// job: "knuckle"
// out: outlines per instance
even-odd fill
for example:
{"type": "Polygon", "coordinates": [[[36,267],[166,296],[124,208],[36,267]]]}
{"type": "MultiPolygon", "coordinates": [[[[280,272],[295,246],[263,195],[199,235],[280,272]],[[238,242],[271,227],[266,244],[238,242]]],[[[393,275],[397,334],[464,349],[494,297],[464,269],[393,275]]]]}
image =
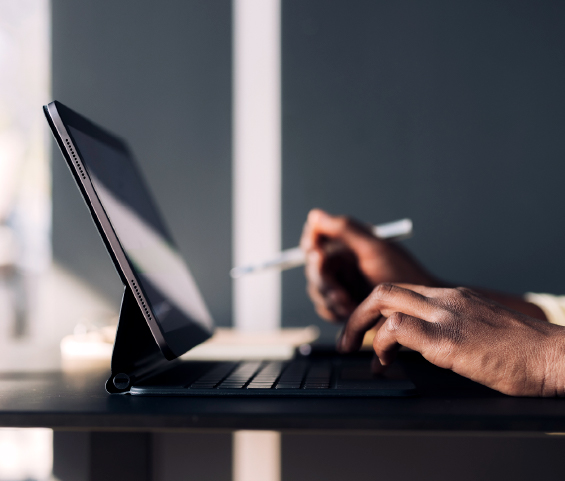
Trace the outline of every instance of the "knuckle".
{"type": "Polygon", "coordinates": [[[389,297],[395,287],[395,286],[389,283],[381,283],[374,288],[373,293],[373,298],[378,301],[381,301],[389,297]]]}
{"type": "Polygon", "coordinates": [[[448,289],[447,295],[444,298],[442,303],[444,307],[445,311],[441,318],[442,321],[449,321],[452,317],[454,313],[459,313],[463,312],[470,296],[471,289],[460,287],[448,289]]]}
{"type": "Polygon", "coordinates": [[[467,287],[459,287],[455,288],[455,290],[460,297],[465,298],[469,298],[474,295],[474,291],[471,289],[467,287]]]}
{"type": "Polygon", "coordinates": [[[445,293],[447,298],[454,298],[461,297],[461,295],[460,288],[456,287],[454,288],[450,288],[446,289],[445,293]]]}
{"type": "Polygon", "coordinates": [[[453,318],[453,312],[456,312],[458,309],[455,304],[451,304],[445,309],[443,309],[435,314],[433,318],[433,321],[439,324],[444,325],[448,325],[452,322],[453,318]]]}
{"type": "Polygon", "coordinates": [[[385,328],[389,332],[397,332],[402,329],[403,324],[405,319],[405,314],[398,312],[394,312],[388,317],[385,328]]]}

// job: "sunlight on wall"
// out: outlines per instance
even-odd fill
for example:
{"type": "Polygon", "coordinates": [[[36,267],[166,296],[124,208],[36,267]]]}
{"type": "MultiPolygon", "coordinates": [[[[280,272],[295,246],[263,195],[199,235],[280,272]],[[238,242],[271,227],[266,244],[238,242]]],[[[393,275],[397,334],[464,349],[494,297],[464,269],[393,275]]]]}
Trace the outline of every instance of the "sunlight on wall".
{"type": "MultiPolygon", "coordinates": [[[[28,318],[36,298],[35,279],[50,263],[50,183],[47,129],[41,107],[50,100],[50,5],[48,0],[0,0],[0,289],[0,304],[5,307],[0,312],[0,324],[13,323],[12,329],[0,329],[3,334],[9,333],[15,337],[25,337],[29,332],[28,318]]],[[[11,429],[0,429],[0,481],[34,480],[42,481],[51,479],[53,456],[53,432],[49,429],[11,429]]]]}
{"type": "Polygon", "coordinates": [[[18,245],[16,262],[21,268],[34,271],[45,268],[50,259],[49,246],[50,211],[50,184],[47,135],[47,130],[41,107],[50,100],[50,36],[49,31],[50,15],[48,0],[0,0],[0,105],[0,225],[8,225],[14,231],[18,245]]]}
{"type": "Polygon", "coordinates": [[[50,12],[48,0],[0,0],[0,251],[0,287],[5,286],[4,296],[0,296],[0,304],[11,307],[3,310],[0,322],[4,325],[11,325],[9,332],[15,338],[27,337],[31,333],[29,318],[36,304],[37,290],[37,276],[46,269],[50,261],[50,183],[47,128],[41,108],[43,104],[49,101],[50,83],[50,12]]]}

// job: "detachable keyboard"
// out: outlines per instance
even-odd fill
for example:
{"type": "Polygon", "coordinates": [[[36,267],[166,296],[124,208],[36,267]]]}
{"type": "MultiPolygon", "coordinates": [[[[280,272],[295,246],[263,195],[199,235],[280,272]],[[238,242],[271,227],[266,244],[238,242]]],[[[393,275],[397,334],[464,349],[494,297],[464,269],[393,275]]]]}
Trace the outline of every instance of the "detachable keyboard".
{"type": "Polygon", "coordinates": [[[247,361],[235,366],[225,365],[220,365],[188,386],[189,389],[299,389],[329,389],[332,371],[330,362],[309,363],[305,361],[298,361],[287,363],[278,361],[264,362],[247,361]]]}
{"type": "Polygon", "coordinates": [[[129,392],[133,395],[218,396],[371,396],[408,396],[414,394],[415,387],[398,366],[382,376],[376,376],[371,373],[367,360],[354,360],[324,359],[318,360],[297,358],[289,361],[252,361],[205,363],[192,361],[182,363],[161,375],[146,380],[133,386],[129,392]]]}

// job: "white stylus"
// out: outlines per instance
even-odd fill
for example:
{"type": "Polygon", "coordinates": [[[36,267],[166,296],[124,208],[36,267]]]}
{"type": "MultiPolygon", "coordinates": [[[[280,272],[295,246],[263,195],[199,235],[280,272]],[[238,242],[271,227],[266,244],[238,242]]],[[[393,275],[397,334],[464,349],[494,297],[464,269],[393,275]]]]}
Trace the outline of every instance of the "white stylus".
{"type": "MultiPolygon", "coordinates": [[[[270,260],[244,266],[234,267],[230,272],[231,278],[238,278],[248,274],[259,272],[264,270],[276,268],[280,270],[285,270],[305,264],[305,252],[299,247],[285,250],[274,258],[270,260]]],[[[373,226],[372,230],[376,237],[383,239],[394,240],[401,240],[412,236],[413,224],[411,219],[402,219],[392,222],[373,226]]]]}

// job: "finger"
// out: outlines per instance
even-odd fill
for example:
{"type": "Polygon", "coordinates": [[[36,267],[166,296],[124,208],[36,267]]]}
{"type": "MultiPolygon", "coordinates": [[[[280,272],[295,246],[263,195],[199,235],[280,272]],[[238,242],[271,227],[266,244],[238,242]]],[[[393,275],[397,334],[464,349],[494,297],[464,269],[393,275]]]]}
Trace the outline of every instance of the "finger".
{"type": "Polygon", "coordinates": [[[367,240],[369,239],[373,242],[377,239],[372,233],[369,227],[361,223],[345,217],[339,216],[333,216],[319,209],[314,209],[308,214],[309,235],[314,243],[319,242],[319,239],[323,236],[341,241],[349,247],[357,251],[364,248],[365,244],[368,249],[367,240]]]}
{"type": "Polygon", "coordinates": [[[416,292],[426,297],[431,298],[435,298],[446,292],[446,288],[437,288],[420,285],[405,283],[394,282],[393,284],[399,287],[416,292]]]}
{"type": "Polygon", "coordinates": [[[308,284],[308,293],[314,305],[316,312],[323,318],[330,321],[343,321],[347,319],[355,309],[355,306],[349,297],[348,293],[342,289],[325,290],[323,294],[317,287],[312,284],[308,284]]]}
{"type": "Polygon", "coordinates": [[[357,306],[369,296],[374,287],[364,274],[360,268],[357,256],[349,249],[334,250],[328,249],[327,244],[322,251],[323,255],[320,267],[320,275],[324,283],[332,286],[339,287],[340,291],[346,293],[350,304],[354,308],[348,313],[348,317],[357,306]]]}
{"type": "Polygon", "coordinates": [[[324,234],[320,232],[314,227],[318,224],[319,219],[330,215],[320,209],[312,209],[308,214],[307,219],[304,225],[299,246],[306,252],[318,247],[319,236],[324,234]]]}
{"type": "Polygon", "coordinates": [[[340,287],[335,287],[333,288],[325,289],[322,293],[324,297],[327,307],[335,316],[337,320],[344,321],[348,319],[354,311],[357,305],[352,300],[348,292],[344,289],[340,287]]]}
{"type": "Polygon", "coordinates": [[[324,298],[316,287],[312,284],[308,284],[307,289],[308,294],[313,303],[316,313],[322,318],[333,323],[338,321],[336,314],[331,311],[328,307],[326,303],[324,298]]]}
{"type": "Polygon", "coordinates": [[[314,249],[306,252],[305,274],[308,281],[319,287],[322,283],[322,267],[324,260],[324,254],[322,250],[318,249],[314,249]]]}
{"type": "Polygon", "coordinates": [[[308,282],[307,291],[319,315],[325,319],[333,321],[347,319],[355,309],[357,305],[352,299],[350,295],[345,288],[334,279],[323,267],[326,257],[322,251],[316,249],[311,251],[307,254],[306,275],[308,282]]]}
{"type": "Polygon", "coordinates": [[[381,315],[387,317],[394,312],[399,312],[427,320],[433,320],[439,309],[436,305],[432,304],[428,298],[416,292],[391,284],[381,284],[376,287],[368,298],[359,305],[346,324],[339,348],[343,352],[358,350],[360,346],[365,332],[375,325],[381,315]]]}
{"type": "Polygon", "coordinates": [[[423,320],[400,312],[396,312],[389,316],[377,333],[373,341],[373,347],[382,365],[385,366],[391,363],[394,359],[400,345],[408,347],[421,353],[426,357],[433,350],[437,350],[442,335],[441,328],[438,324],[427,322],[423,320]]]}
{"type": "Polygon", "coordinates": [[[383,373],[385,369],[385,368],[376,354],[375,354],[371,362],[371,371],[373,375],[379,375],[383,373]]]}
{"type": "Polygon", "coordinates": [[[303,251],[307,253],[310,250],[314,247],[314,238],[312,230],[312,223],[307,220],[304,225],[303,228],[299,245],[303,251]]]}
{"type": "Polygon", "coordinates": [[[309,251],[306,254],[305,275],[307,280],[307,292],[314,305],[316,311],[320,317],[331,321],[335,320],[333,315],[330,311],[326,309],[324,298],[320,291],[321,280],[320,267],[322,253],[317,250],[309,251]]]}

